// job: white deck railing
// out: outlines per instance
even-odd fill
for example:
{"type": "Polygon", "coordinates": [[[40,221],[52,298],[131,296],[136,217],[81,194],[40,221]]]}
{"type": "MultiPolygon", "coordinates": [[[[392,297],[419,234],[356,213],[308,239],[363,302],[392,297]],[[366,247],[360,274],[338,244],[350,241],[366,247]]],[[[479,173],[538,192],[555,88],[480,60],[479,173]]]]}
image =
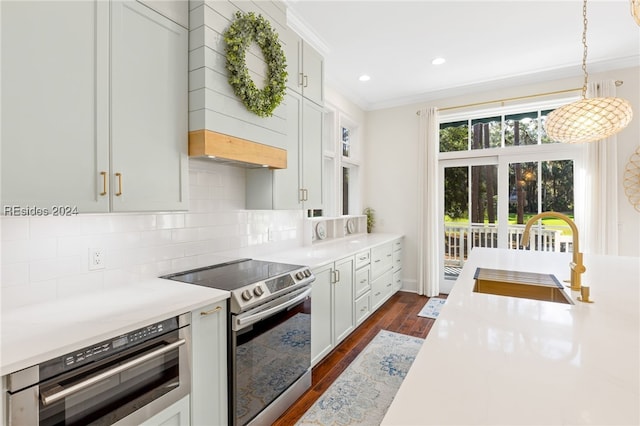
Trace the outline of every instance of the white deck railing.
{"type": "MultiPolygon", "coordinates": [[[[472,247],[488,247],[493,248],[498,247],[498,229],[496,224],[467,224],[445,223],[445,266],[455,266],[462,267],[472,247]]],[[[548,227],[541,229],[535,226],[531,229],[530,244],[530,249],[535,250],[557,252],[571,251],[571,236],[563,236],[562,231],[566,228],[561,226],[548,227]]],[[[520,244],[525,225],[509,225],[508,230],[508,247],[517,250],[525,250],[520,244]]]]}

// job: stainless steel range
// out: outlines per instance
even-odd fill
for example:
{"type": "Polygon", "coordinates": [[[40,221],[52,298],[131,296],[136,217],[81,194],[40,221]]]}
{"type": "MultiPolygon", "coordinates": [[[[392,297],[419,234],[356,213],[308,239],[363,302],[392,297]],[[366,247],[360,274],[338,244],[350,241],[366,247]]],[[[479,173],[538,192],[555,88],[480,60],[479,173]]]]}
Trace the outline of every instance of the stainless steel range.
{"type": "Polygon", "coordinates": [[[229,425],[261,424],[272,424],[311,384],[311,298],[311,285],[315,278],[308,267],[249,259],[242,259],[170,275],[163,278],[230,291],[228,328],[230,340],[228,356],[229,364],[229,425]]]}

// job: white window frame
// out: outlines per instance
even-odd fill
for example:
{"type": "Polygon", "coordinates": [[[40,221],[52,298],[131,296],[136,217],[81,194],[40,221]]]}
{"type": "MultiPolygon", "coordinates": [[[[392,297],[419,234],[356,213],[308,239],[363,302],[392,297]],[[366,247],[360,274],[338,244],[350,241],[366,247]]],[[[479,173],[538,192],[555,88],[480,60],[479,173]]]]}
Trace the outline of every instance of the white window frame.
{"type": "MultiPolygon", "coordinates": [[[[534,162],[568,160],[574,161],[574,206],[583,205],[583,194],[581,189],[580,180],[584,173],[584,145],[555,143],[515,146],[504,146],[505,137],[503,125],[502,130],[501,147],[471,150],[439,153],[438,169],[438,194],[440,202],[439,225],[440,235],[444,235],[445,226],[444,215],[444,174],[445,168],[484,165],[498,165],[498,214],[497,218],[498,228],[498,248],[507,248],[508,230],[508,220],[509,174],[509,164],[523,162],[534,162]]],[[[540,110],[554,109],[575,99],[575,98],[522,104],[508,107],[503,107],[447,114],[440,114],[439,123],[454,122],[496,116],[502,116],[540,110]]],[[[440,283],[445,288],[451,287],[453,281],[445,279],[444,262],[444,237],[440,243],[439,266],[440,283]]],[[[574,217],[579,223],[582,219],[580,209],[575,208],[574,217]]],[[[543,204],[539,200],[538,207],[543,204]]],[[[539,191],[538,197],[542,196],[539,191]]]]}
{"type": "Polygon", "coordinates": [[[329,104],[325,104],[325,139],[323,143],[323,164],[326,180],[324,187],[326,204],[323,210],[323,216],[343,216],[343,200],[342,196],[343,180],[343,167],[348,168],[351,181],[349,185],[350,215],[359,215],[362,209],[362,142],[361,133],[362,125],[336,106],[329,104]],[[350,157],[342,156],[342,127],[350,129],[350,157]]]}

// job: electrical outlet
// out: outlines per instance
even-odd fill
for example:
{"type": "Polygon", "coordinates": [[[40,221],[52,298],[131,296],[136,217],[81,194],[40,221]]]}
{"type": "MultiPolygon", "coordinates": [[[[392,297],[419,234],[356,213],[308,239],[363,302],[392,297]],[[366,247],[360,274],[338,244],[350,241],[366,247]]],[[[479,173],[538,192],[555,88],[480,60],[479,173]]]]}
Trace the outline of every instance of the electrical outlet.
{"type": "Polygon", "coordinates": [[[105,259],[104,250],[100,248],[89,248],[89,270],[96,270],[105,268],[105,259]]]}
{"type": "Polygon", "coordinates": [[[267,240],[271,242],[272,240],[273,242],[273,231],[271,227],[270,226],[267,230],[267,240]]]}

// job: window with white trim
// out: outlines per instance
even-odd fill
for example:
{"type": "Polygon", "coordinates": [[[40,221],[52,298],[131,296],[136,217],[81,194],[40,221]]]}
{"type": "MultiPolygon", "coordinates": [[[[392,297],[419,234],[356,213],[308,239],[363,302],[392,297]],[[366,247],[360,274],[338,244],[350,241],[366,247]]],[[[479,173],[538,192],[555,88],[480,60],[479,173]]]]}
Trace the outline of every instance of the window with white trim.
{"type": "Polygon", "coordinates": [[[323,216],[361,215],[361,182],[360,169],[361,159],[360,125],[342,111],[335,107],[327,104],[324,120],[324,170],[325,206],[323,216]]]}
{"type": "MultiPolygon", "coordinates": [[[[542,211],[557,211],[575,217],[575,193],[574,188],[582,150],[579,146],[556,143],[546,136],[543,125],[548,113],[561,103],[554,103],[540,103],[445,115],[440,115],[440,148],[439,161],[440,173],[441,227],[444,238],[441,257],[442,279],[455,279],[472,247],[495,247],[522,250],[520,239],[524,225],[529,218],[542,211]]],[[[536,227],[531,243],[531,249],[551,251],[571,251],[570,230],[564,223],[551,219],[544,221],[536,227]]]]}

